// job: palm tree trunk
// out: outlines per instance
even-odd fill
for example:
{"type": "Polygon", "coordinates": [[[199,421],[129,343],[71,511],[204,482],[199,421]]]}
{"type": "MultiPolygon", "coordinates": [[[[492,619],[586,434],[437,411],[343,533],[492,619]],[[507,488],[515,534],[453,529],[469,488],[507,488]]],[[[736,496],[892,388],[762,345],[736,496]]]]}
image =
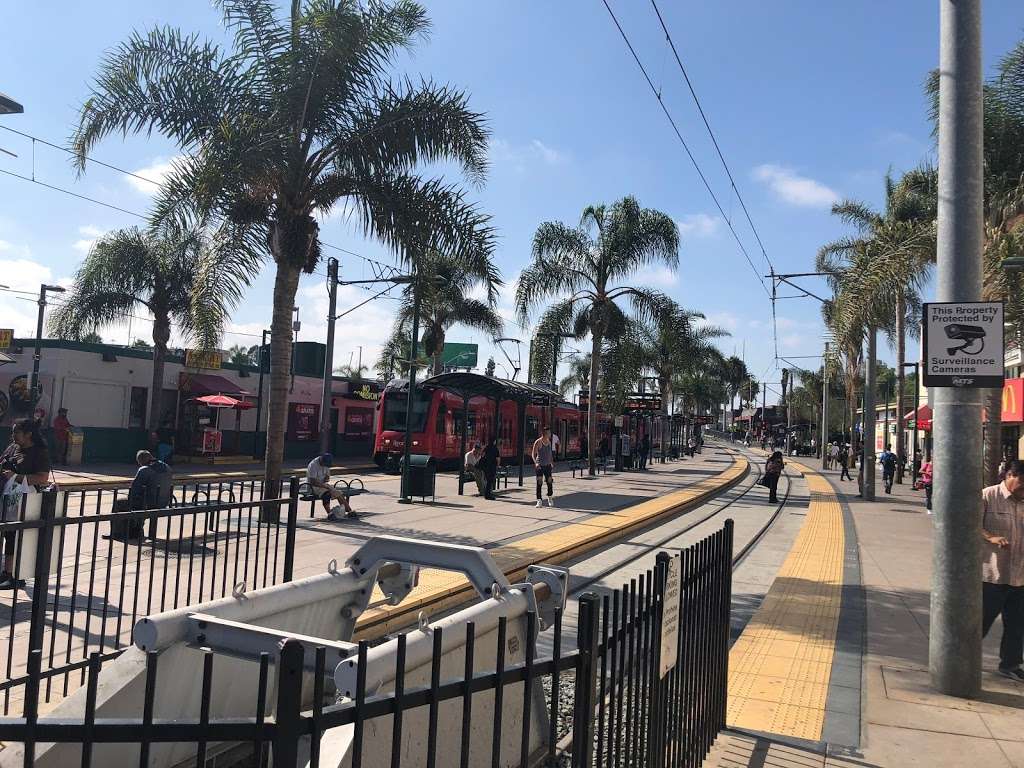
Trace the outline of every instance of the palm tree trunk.
{"type": "MultiPolygon", "coordinates": [[[[904,393],[905,383],[904,366],[906,351],[905,326],[905,305],[903,299],[899,297],[896,303],[895,329],[896,341],[896,378],[897,382],[896,405],[896,453],[898,457],[906,457],[904,420],[905,410],[905,398],[904,393]]],[[[896,481],[902,484],[902,472],[897,472],[896,481]]]]}
{"type": "Polygon", "coordinates": [[[443,361],[444,333],[442,329],[436,327],[431,329],[431,333],[432,337],[435,341],[435,347],[433,352],[432,371],[433,376],[440,375],[443,371],[443,361]]]}
{"type": "Polygon", "coordinates": [[[1002,457],[1002,436],[1001,419],[1002,393],[1001,389],[992,388],[985,391],[983,400],[985,409],[987,413],[987,420],[985,424],[983,446],[983,484],[987,486],[996,484],[998,480],[998,470],[1002,457]]]}
{"type": "Polygon", "coordinates": [[[592,352],[590,369],[588,413],[587,422],[589,475],[593,477],[596,473],[595,453],[597,420],[597,384],[599,372],[602,337],[600,332],[592,331],[592,352]]]}
{"type": "MultiPolygon", "coordinates": [[[[268,416],[263,494],[264,498],[278,498],[280,490],[286,426],[292,340],[292,313],[299,280],[299,268],[279,261],[275,277],[270,349],[270,365],[268,405],[268,416]]],[[[272,520],[277,518],[277,510],[264,508],[260,517],[269,516],[272,520]]]]}
{"type": "Polygon", "coordinates": [[[660,377],[659,382],[662,412],[662,426],[661,445],[662,457],[666,452],[666,448],[671,447],[666,445],[666,435],[671,433],[671,423],[668,416],[669,412],[669,403],[672,396],[670,384],[670,379],[666,377],[660,377]],[[669,430],[664,429],[667,423],[669,430]]]}
{"type": "Polygon", "coordinates": [[[154,343],[153,360],[148,429],[152,431],[159,428],[161,402],[167,345],[170,337],[170,322],[166,313],[154,314],[154,321],[152,337],[154,343]]]}

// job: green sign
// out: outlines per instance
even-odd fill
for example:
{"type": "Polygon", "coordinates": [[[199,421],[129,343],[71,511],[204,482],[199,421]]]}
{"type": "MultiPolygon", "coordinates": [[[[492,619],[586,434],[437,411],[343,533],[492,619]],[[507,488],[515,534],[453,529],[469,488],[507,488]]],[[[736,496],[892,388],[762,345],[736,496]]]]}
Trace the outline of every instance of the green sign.
{"type": "Polygon", "coordinates": [[[477,367],[478,361],[478,345],[474,343],[451,343],[445,342],[442,353],[442,366],[445,368],[473,368],[477,367]]]}

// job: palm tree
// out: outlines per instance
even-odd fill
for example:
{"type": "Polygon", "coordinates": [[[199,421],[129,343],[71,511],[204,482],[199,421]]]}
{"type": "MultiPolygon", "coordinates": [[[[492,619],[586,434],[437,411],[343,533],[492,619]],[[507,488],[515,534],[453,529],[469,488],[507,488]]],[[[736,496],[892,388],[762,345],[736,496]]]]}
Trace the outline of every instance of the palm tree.
{"type": "Polygon", "coordinates": [[[369,370],[368,366],[360,364],[354,365],[350,364],[346,364],[335,368],[334,373],[347,378],[353,381],[358,382],[363,380],[364,376],[363,374],[369,370]]]}
{"type": "Polygon", "coordinates": [[[443,372],[444,363],[442,355],[447,331],[456,324],[486,332],[493,338],[501,335],[503,321],[494,308],[497,302],[498,290],[503,283],[488,251],[478,253],[461,253],[457,255],[435,251],[425,254],[417,266],[417,282],[405,287],[395,328],[411,329],[415,300],[415,292],[419,292],[420,318],[423,329],[422,345],[424,354],[431,358],[432,375],[437,375],[443,372]],[[469,295],[472,291],[484,289],[485,301],[469,295]]]}
{"type": "MultiPolygon", "coordinates": [[[[826,244],[818,253],[817,271],[846,275],[845,287],[850,299],[835,306],[837,311],[831,327],[836,336],[848,336],[851,326],[855,334],[864,327],[865,309],[873,313],[879,302],[888,305],[874,318],[887,330],[896,353],[896,453],[905,453],[904,436],[904,370],[907,329],[916,337],[918,325],[913,319],[920,304],[920,290],[926,282],[935,259],[936,240],[933,198],[920,192],[915,184],[897,183],[889,172],[884,178],[885,204],[883,211],[876,211],[865,203],[847,200],[835,204],[831,212],[855,228],[855,235],[826,244]],[[862,269],[847,270],[850,260],[860,260],[862,269]]],[[[917,173],[928,172],[920,168],[917,173]]]]}
{"type": "Polygon", "coordinates": [[[733,355],[728,358],[725,362],[724,372],[724,379],[728,389],[730,412],[733,413],[735,406],[735,400],[743,385],[748,379],[750,374],[746,367],[745,362],[740,358],[733,355]]]}
{"type": "Polygon", "coordinates": [[[561,379],[558,386],[559,392],[563,398],[571,399],[573,393],[585,389],[589,389],[590,374],[592,365],[590,352],[583,355],[574,355],[570,360],[570,373],[561,379]]]}
{"type": "Polygon", "coordinates": [[[123,323],[125,315],[144,310],[153,316],[153,366],[148,426],[155,428],[159,422],[164,368],[173,322],[182,334],[204,349],[216,348],[226,316],[237,303],[248,283],[247,276],[225,271],[216,281],[209,282],[204,267],[209,261],[215,237],[202,229],[181,230],[176,227],[166,227],[157,232],[134,227],[108,232],[98,239],[77,271],[65,301],[50,316],[49,331],[58,337],[77,338],[87,329],[123,323]]]}
{"type": "Polygon", "coordinates": [[[228,363],[247,366],[253,364],[253,360],[249,349],[240,345],[236,344],[227,350],[228,363]]]}
{"type": "Polygon", "coordinates": [[[488,250],[492,237],[487,218],[468,202],[460,185],[416,172],[423,163],[451,162],[473,183],[482,181],[486,168],[488,134],[482,116],[469,108],[466,93],[428,80],[392,80],[392,64],[426,34],[429,24],[424,8],[413,0],[292,0],[287,20],[278,17],[278,4],[268,0],[218,0],[225,28],[233,35],[229,49],[168,27],[135,34],[104,57],[71,141],[80,171],[97,142],[113,133],[160,133],[175,143],[181,152],[158,197],[155,219],[178,219],[194,212],[219,216],[246,228],[250,249],[238,257],[243,268],[270,255],[275,263],[265,488],[278,488],[283,454],[292,333],[291,315],[301,272],[313,272],[322,256],[317,217],[343,206],[365,234],[387,244],[407,266],[431,250],[488,250]]]}
{"type": "Polygon", "coordinates": [[[516,293],[516,308],[521,321],[527,322],[530,315],[544,299],[558,299],[542,314],[539,325],[544,332],[571,333],[578,339],[591,335],[591,371],[589,381],[588,426],[589,474],[594,475],[597,416],[596,399],[603,343],[606,337],[615,335],[625,327],[626,317],[617,300],[629,299],[636,315],[643,320],[651,320],[663,304],[665,298],[654,290],[624,285],[641,267],[659,261],[673,268],[678,265],[679,230],[671,216],[652,209],[643,209],[633,197],[628,196],[610,205],[593,205],[585,208],[577,228],[558,222],[543,222],[534,234],[531,264],[521,272],[516,293]]]}

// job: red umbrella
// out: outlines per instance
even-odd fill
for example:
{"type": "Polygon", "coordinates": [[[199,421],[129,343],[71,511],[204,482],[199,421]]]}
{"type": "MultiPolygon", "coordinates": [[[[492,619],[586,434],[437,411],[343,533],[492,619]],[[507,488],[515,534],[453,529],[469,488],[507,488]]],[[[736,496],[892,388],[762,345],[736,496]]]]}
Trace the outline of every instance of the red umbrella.
{"type": "Polygon", "coordinates": [[[236,408],[240,410],[245,410],[254,407],[251,402],[244,400],[239,400],[229,396],[218,394],[216,395],[210,395],[194,398],[195,401],[202,403],[210,407],[221,408],[236,408]]]}

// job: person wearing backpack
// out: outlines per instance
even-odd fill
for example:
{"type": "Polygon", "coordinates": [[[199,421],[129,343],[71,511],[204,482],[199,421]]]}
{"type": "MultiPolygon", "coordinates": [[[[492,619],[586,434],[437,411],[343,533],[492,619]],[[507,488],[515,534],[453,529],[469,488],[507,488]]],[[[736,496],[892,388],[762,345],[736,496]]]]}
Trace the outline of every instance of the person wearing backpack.
{"type": "Polygon", "coordinates": [[[769,489],[769,503],[777,503],[777,488],[780,477],[785,464],[781,451],[775,451],[769,458],[766,463],[765,470],[764,485],[769,489]]]}
{"type": "Polygon", "coordinates": [[[897,466],[897,455],[891,451],[890,446],[887,445],[879,457],[879,462],[882,466],[885,491],[887,494],[891,494],[897,466]]]}

